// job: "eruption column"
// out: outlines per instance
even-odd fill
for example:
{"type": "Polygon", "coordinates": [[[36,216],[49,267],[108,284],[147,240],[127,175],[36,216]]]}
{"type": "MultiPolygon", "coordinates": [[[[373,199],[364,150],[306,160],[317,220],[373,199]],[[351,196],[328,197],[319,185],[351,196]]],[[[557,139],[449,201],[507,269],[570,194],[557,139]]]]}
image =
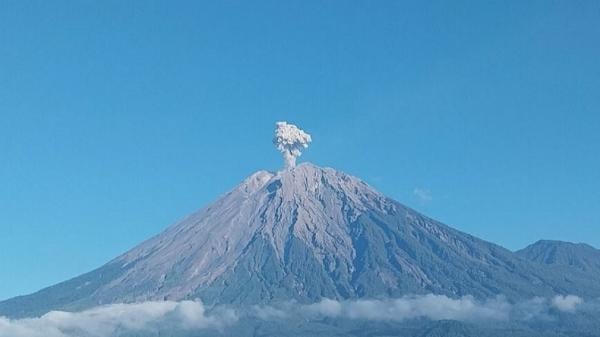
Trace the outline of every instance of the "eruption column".
{"type": "Polygon", "coordinates": [[[302,154],[302,150],[308,147],[312,140],[310,135],[299,128],[295,125],[283,121],[276,123],[275,135],[273,139],[273,143],[283,156],[285,168],[290,168],[295,166],[296,162],[296,158],[302,154]]]}

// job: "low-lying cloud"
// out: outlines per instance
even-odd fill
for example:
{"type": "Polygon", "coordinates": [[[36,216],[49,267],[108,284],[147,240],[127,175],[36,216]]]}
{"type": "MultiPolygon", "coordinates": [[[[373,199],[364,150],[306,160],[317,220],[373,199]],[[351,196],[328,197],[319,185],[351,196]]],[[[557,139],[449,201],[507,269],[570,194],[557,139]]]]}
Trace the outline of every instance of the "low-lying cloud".
{"type": "Polygon", "coordinates": [[[570,313],[574,313],[584,300],[575,295],[557,296],[550,299],[538,297],[516,303],[509,302],[505,297],[501,296],[485,300],[478,300],[471,296],[464,296],[456,299],[441,295],[428,294],[408,296],[392,299],[366,299],[337,301],[332,299],[324,299],[317,303],[305,305],[287,303],[276,306],[254,306],[253,311],[255,317],[265,320],[285,319],[291,316],[302,316],[309,318],[327,317],[376,321],[387,321],[398,322],[414,319],[447,320],[468,321],[473,322],[488,321],[529,320],[537,318],[546,318],[554,311],[570,313]]]}
{"type": "Polygon", "coordinates": [[[338,301],[331,299],[325,299],[312,304],[301,304],[291,301],[274,305],[260,305],[248,307],[227,308],[221,307],[208,312],[201,301],[154,301],[131,304],[111,304],[77,312],[52,311],[38,318],[12,319],[0,317],[0,337],[103,337],[118,336],[128,332],[149,333],[158,331],[211,329],[222,330],[236,323],[239,319],[284,321],[299,318],[307,320],[319,319],[324,317],[357,320],[400,322],[413,319],[452,320],[471,322],[512,321],[524,321],[536,319],[547,319],[557,314],[572,314],[581,309],[600,311],[600,307],[596,300],[585,304],[582,298],[574,295],[559,295],[552,298],[537,297],[517,303],[511,303],[504,297],[500,296],[485,300],[478,300],[471,296],[452,298],[442,295],[429,294],[408,296],[392,299],[363,299],[338,301]]]}
{"type": "Polygon", "coordinates": [[[318,303],[306,306],[306,310],[310,313],[314,313],[326,316],[383,321],[400,321],[418,318],[427,318],[433,320],[457,320],[461,321],[482,320],[507,320],[511,310],[511,305],[501,297],[479,302],[470,296],[454,299],[441,295],[429,295],[405,297],[391,300],[367,300],[345,301],[323,300],[318,303]]]}
{"type": "Polygon", "coordinates": [[[31,318],[12,320],[0,316],[0,337],[102,337],[113,336],[128,331],[155,331],[159,327],[171,327],[175,329],[221,329],[237,321],[236,313],[231,310],[222,310],[208,315],[203,304],[198,301],[183,301],[179,302],[167,301],[152,301],[133,304],[112,304],[78,312],[52,311],[38,318],[31,318]]]}

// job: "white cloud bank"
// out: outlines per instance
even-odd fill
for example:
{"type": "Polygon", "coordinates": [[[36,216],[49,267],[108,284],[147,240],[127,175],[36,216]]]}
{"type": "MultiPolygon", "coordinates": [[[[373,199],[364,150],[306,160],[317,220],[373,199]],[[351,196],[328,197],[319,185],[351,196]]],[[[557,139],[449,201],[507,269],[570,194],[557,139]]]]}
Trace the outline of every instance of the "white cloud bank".
{"type": "MultiPolygon", "coordinates": [[[[218,308],[208,313],[200,301],[155,301],[132,304],[112,304],[78,312],[52,311],[40,317],[13,320],[0,316],[0,337],[103,337],[118,336],[125,332],[153,332],[168,329],[181,330],[214,329],[221,330],[243,318],[263,320],[285,320],[299,317],[310,320],[325,317],[372,321],[385,321],[398,322],[413,319],[448,320],[476,322],[503,321],[514,320],[521,321],[550,317],[552,312],[575,313],[584,303],[583,299],[575,295],[557,296],[550,299],[538,297],[518,303],[511,303],[501,296],[481,301],[469,296],[454,299],[446,296],[429,294],[409,296],[393,299],[366,299],[338,301],[327,298],[312,304],[303,304],[288,302],[277,305],[267,305],[233,309],[218,308]]],[[[597,306],[590,303],[594,311],[600,310],[597,306]]]]}
{"type": "Polygon", "coordinates": [[[285,319],[291,316],[307,316],[308,318],[323,317],[399,322],[412,319],[451,320],[476,322],[489,321],[527,320],[549,316],[551,310],[557,310],[561,312],[574,313],[579,305],[583,304],[583,299],[575,295],[559,296],[549,299],[538,297],[517,303],[511,303],[502,296],[482,301],[478,300],[471,296],[466,296],[455,299],[442,295],[429,294],[409,296],[393,299],[346,300],[340,301],[329,299],[324,299],[314,304],[302,305],[289,303],[276,306],[254,306],[254,313],[255,317],[265,320],[285,319]]]}
{"type": "Polygon", "coordinates": [[[476,301],[473,297],[467,296],[457,299],[453,299],[446,296],[429,294],[429,295],[405,297],[391,300],[367,300],[345,301],[323,300],[318,303],[307,306],[306,309],[310,312],[333,317],[345,317],[353,319],[361,319],[381,321],[400,321],[417,318],[427,318],[433,320],[451,320],[468,321],[491,320],[508,320],[512,307],[507,301],[500,297],[481,302],[476,301]]]}
{"type": "Polygon", "coordinates": [[[131,304],[113,304],[99,307],[79,312],[52,311],[38,318],[31,318],[12,320],[0,316],[0,337],[104,337],[116,335],[125,331],[152,331],[158,327],[171,326],[178,329],[200,329],[207,328],[220,329],[237,321],[237,316],[233,310],[223,310],[208,316],[202,303],[198,301],[184,301],[180,302],[166,301],[131,304]]]}

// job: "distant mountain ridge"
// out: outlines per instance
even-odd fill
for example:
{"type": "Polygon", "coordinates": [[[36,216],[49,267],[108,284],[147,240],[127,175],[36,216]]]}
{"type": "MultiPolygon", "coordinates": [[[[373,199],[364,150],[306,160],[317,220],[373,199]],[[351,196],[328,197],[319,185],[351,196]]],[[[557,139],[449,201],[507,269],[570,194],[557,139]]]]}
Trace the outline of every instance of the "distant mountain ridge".
{"type": "Polygon", "coordinates": [[[101,304],[153,300],[178,300],[200,298],[208,304],[251,304],[293,300],[311,303],[325,297],[337,299],[387,297],[429,293],[442,294],[454,297],[469,295],[481,298],[503,295],[511,299],[574,293],[583,296],[600,296],[600,277],[584,268],[572,268],[565,274],[563,265],[539,263],[535,247],[517,253],[451,228],[427,217],[381,194],[360,179],[330,168],[322,168],[307,163],[279,172],[258,171],[226,195],[96,270],[32,294],[0,302],[0,315],[19,317],[42,314],[53,309],[77,310],[101,304]]]}
{"type": "Polygon", "coordinates": [[[541,240],[523,249],[516,252],[517,255],[528,260],[546,265],[563,266],[567,266],[585,272],[600,274],[600,250],[584,243],[574,243],[561,241],[545,240],[541,240]]]}

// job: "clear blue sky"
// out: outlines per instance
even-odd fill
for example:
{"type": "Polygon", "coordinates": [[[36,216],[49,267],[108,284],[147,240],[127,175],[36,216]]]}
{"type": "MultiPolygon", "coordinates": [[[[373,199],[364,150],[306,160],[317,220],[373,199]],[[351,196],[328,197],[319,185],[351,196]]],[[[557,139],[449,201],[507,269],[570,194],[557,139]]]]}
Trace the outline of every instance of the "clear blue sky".
{"type": "Polygon", "coordinates": [[[333,167],[360,177],[392,197],[450,225],[515,250],[541,238],[583,241],[600,247],[600,3],[596,1],[306,1],[32,1],[10,0],[0,2],[0,299],[27,293],[95,268],[227,191],[256,169],[279,169],[281,158],[270,142],[276,120],[295,122],[313,135],[313,144],[300,160],[333,167]]]}

